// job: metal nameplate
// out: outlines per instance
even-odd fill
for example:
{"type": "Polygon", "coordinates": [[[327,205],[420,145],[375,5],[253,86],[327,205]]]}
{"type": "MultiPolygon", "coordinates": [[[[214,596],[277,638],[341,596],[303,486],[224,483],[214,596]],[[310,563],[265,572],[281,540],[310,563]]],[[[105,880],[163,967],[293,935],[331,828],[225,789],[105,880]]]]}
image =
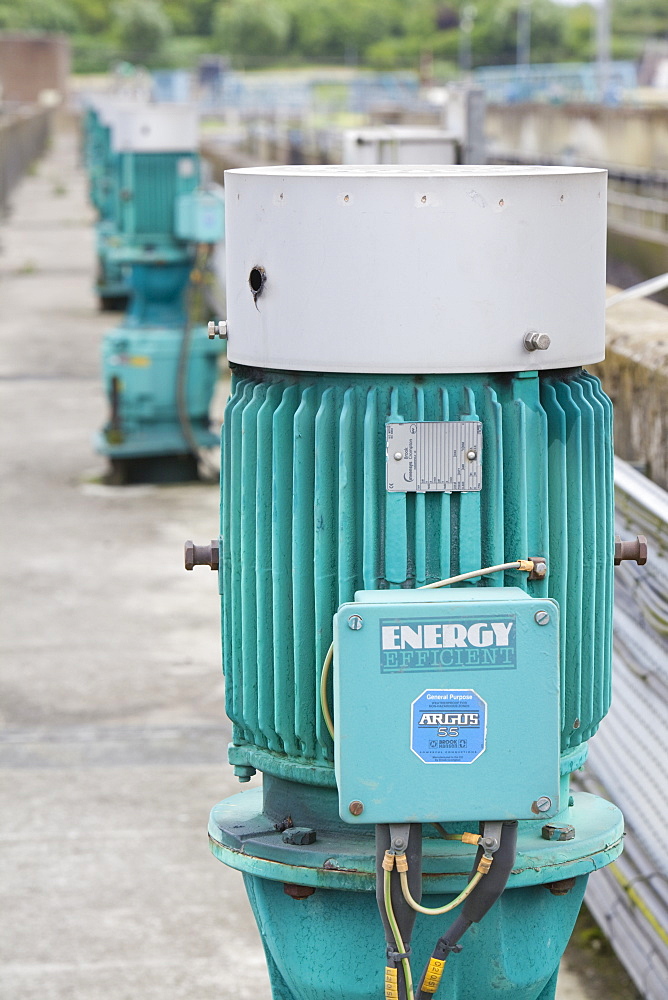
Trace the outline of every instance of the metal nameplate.
{"type": "Polygon", "coordinates": [[[423,421],[417,422],[387,423],[386,428],[386,485],[389,492],[424,492],[431,491],[460,492],[479,491],[482,486],[481,453],[482,447],[482,423],[477,421],[423,421]]]}

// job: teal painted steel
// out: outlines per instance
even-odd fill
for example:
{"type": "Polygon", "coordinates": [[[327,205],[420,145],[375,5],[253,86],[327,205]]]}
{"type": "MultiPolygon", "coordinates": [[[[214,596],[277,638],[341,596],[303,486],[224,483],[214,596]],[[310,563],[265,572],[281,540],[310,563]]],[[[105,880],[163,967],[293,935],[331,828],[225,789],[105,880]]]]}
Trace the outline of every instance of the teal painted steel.
{"type": "Polygon", "coordinates": [[[456,588],[451,590],[364,591],[354,603],[342,604],[334,618],[334,668],[335,766],[341,818],[353,824],[452,821],[535,819],[537,799],[547,797],[551,804],[543,813],[545,820],[559,812],[559,608],[551,599],[533,599],[518,588],[456,588]],[[354,800],[364,805],[361,815],[352,816],[347,805],[354,800]],[[362,624],[354,631],[348,625],[352,615],[362,624]],[[543,625],[535,620],[540,611],[547,619],[543,625]]]}
{"type": "MultiPolygon", "coordinates": [[[[176,397],[177,373],[186,328],[137,328],[122,326],[107,334],[103,342],[102,361],[104,383],[111,413],[109,420],[96,439],[97,451],[114,458],[126,458],[187,453],[191,448],[179,423],[176,397]]],[[[217,362],[222,348],[208,339],[206,328],[191,330],[188,354],[185,397],[188,415],[194,436],[200,447],[214,447],[218,442],[218,435],[211,432],[209,424],[209,406],[217,375],[217,362]]]]}
{"type": "Polygon", "coordinates": [[[96,292],[106,304],[127,299],[130,293],[130,280],[129,269],[111,258],[112,247],[118,243],[117,220],[119,200],[119,158],[112,148],[110,127],[102,122],[98,111],[90,107],[84,113],[82,135],[82,158],[88,174],[90,200],[97,212],[96,239],[97,261],[96,292]]]}
{"type": "Polygon", "coordinates": [[[219,193],[198,190],[190,193],[179,195],[176,200],[175,211],[175,232],[178,239],[196,243],[204,243],[213,244],[221,242],[224,237],[224,200],[219,193]]]}
{"type": "Polygon", "coordinates": [[[413,588],[461,572],[537,554],[548,558],[548,580],[530,581],[515,570],[482,581],[480,587],[517,586],[535,597],[553,597],[561,608],[561,752],[581,745],[596,731],[610,700],[612,556],[613,552],[612,409],[597,380],[581,370],[516,376],[381,376],[313,375],[238,369],[224,423],[220,570],[227,711],[234,724],[230,761],[312,784],[334,786],[333,747],[319,709],[318,684],[322,664],[332,639],[332,615],[359,590],[413,588]],[[483,421],[483,487],[480,493],[389,494],[385,488],[385,422],[418,419],[483,421]]]}
{"type": "MultiPolygon", "coordinates": [[[[379,760],[362,737],[356,699],[378,709],[383,693],[369,681],[370,662],[364,628],[384,610],[396,620],[421,608],[472,607],[481,622],[487,606],[519,616],[520,605],[532,608],[521,628],[551,637],[549,690],[527,694],[526,676],[487,697],[514,722],[516,705],[527,699],[541,729],[552,725],[550,789],[534,793],[559,798],[559,810],[519,823],[518,852],[506,891],[483,920],[466,934],[463,953],[449,959],[440,993],[454,1000],[554,1000],[558,965],[575,920],[588,874],[612,862],[622,851],[623,823],[619,809],[596,796],[569,793],[569,774],[585,761],[588,740],[608,709],[610,690],[613,515],[611,406],[597,381],[581,370],[545,374],[399,377],[295,374],[236,368],[223,434],[220,573],[227,708],[234,727],[229,758],[244,779],[252,766],[264,771],[263,789],[248,790],[214,807],[208,828],[213,855],[243,873],[267,956],[274,1000],[330,1000],[381,996],[385,953],[375,898],[376,866],[372,809],[352,826],[335,787],[332,744],[319,706],[319,679],[339,610],[341,649],[337,651],[335,725],[342,740],[353,737],[363,779],[375,784],[371,766],[379,760]],[[385,424],[391,420],[481,420],[483,489],[478,493],[389,494],[385,482],[385,424]],[[416,592],[415,588],[455,574],[531,556],[545,556],[550,571],[543,581],[514,570],[445,591],[416,592]],[[574,838],[560,842],[541,835],[548,816],[552,825],[575,827],[574,838]],[[292,844],[286,827],[309,828],[311,843],[292,844]],[[548,627],[532,620],[538,604],[554,613],[548,627]],[[349,631],[344,623],[353,610],[365,620],[361,631],[349,631]]],[[[435,828],[423,823],[423,888],[430,906],[443,903],[466,887],[475,849],[435,836],[435,828]]],[[[507,787],[531,789],[532,749],[525,747],[522,759],[498,764],[498,793],[487,774],[483,797],[505,816],[507,787]]],[[[412,942],[415,977],[449,920],[419,915],[412,942]]],[[[473,797],[460,788],[449,831],[458,834],[472,825],[462,819],[473,797]]],[[[523,637],[518,647],[541,685],[544,644],[538,637],[532,661],[523,637]]],[[[418,690],[448,686],[446,670],[420,675],[418,690]]],[[[402,764],[394,794],[400,802],[417,776],[402,764]]],[[[458,672],[456,685],[477,690],[483,682],[479,670],[474,681],[458,672]]],[[[402,694],[417,680],[403,663],[402,694]]],[[[391,719],[392,753],[403,728],[391,719]]],[[[431,822],[448,818],[446,795],[431,822]]],[[[545,751],[543,732],[533,733],[533,745],[545,751]]]]}
{"type": "Polygon", "coordinates": [[[208,411],[217,375],[217,359],[225,345],[208,340],[205,329],[189,330],[187,291],[198,243],[213,243],[222,238],[222,199],[199,190],[200,164],[198,153],[116,153],[112,147],[110,127],[103,125],[97,112],[89,108],[84,119],[84,160],[90,175],[92,201],[98,211],[97,240],[98,270],[96,290],[106,308],[130,301],[123,325],[105,336],[102,352],[103,377],[111,417],[96,438],[96,449],[114,460],[159,457],[167,469],[164,457],[191,454],[196,447],[215,447],[219,437],[210,431],[208,411]],[[184,414],[177,399],[179,372],[185,370],[184,414]]]}
{"type": "MultiPolygon", "coordinates": [[[[369,894],[320,889],[306,899],[290,899],[279,883],[246,875],[245,884],[267,955],[274,1000],[364,1000],[383,996],[385,953],[375,899],[369,894]]],[[[493,997],[508,1000],[553,1000],[559,962],[575,922],[588,878],[583,874],[566,896],[552,896],[543,886],[506,891],[480,925],[474,925],[463,940],[463,952],[448,959],[438,994],[451,1000],[481,1000],[493,997]]],[[[418,915],[412,939],[412,962],[416,977],[422,971],[447,919],[418,915]]],[[[450,897],[431,897],[429,902],[442,906],[450,897]]]]}
{"type": "Polygon", "coordinates": [[[116,224],[118,232],[131,243],[154,243],[171,247],[176,244],[175,225],[176,201],[178,197],[195,191],[199,184],[199,154],[188,152],[178,153],[118,153],[118,173],[119,195],[117,206],[116,224]]]}
{"type": "MultiPolygon", "coordinates": [[[[249,874],[281,882],[321,888],[369,892],[375,891],[374,829],[370,824],[352,827],[339,818],[337,793],[332,789],[306,786],[265,775],[263,789],[255,788],[230,797],[213,808],[209,822],[209,839],[212,852],[229,866],[249,874]],[[281,831],[289,815],[294,826],[314,828],[317,840],[303,847],[285,844],[281,831]]],[[[539,886],[596,871],[617,858],[622,851],[623,819],[618,807],[589,793],[575,792],[571,802],[567,793],[564,797],[565,807],[550,823],[574,826],[576,837],[567,841],[546,841],[541,835],[544,819],[522,821],[519,825],[517,858],[508,884],[512,888],[539,886]]],[[[465,844],[441,839],[429,824],[423,824],[423,892],[427,894],[459,893],[467,884],[476,850],[465,844]]],[[[477,828],[476,823],[448,822],[448,831],[458,833],[477,828]]]]}

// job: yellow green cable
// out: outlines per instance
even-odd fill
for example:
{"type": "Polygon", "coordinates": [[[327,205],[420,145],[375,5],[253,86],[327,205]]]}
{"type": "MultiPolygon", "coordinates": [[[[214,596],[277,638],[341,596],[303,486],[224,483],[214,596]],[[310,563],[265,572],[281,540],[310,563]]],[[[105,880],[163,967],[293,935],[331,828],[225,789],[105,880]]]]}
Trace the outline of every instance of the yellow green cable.
{"type": "MultiPolygon", "coordinates": [[[[400,930],[393,910],[391,898],[391,871],[384,870],[384,904],[388,920],[395,942],[398,953],[402,954],[405,953],[405,949],[400,930]]],[[[407,1000],[413,1000],[413,984],[409,959],[404,957],[401,961],[406,987],[407,1000]]]]}
{"type": "Polygon", "coordinates": [[[412,896],[409,889],[407,872],[401,871],[400,875],[401,887],[404,898],[408,905],[417,912],[429,915],[441,915],[454,909],[462,903],[467,898],[483,877],[483,873],[477,871],[466,887],[455,899],[441,907],[433,908],[428,908],[423,906],[415,901],[412,896]]]}
{"type": "Polygon", "coordinates": [[[320,697],[321,709],[325,723],[332,740],[334,740],[334,726],[327,699],[327,683],[333,657],[333,642],[329,648],[324,661],[320,681],[320,697]]]}
{"type": "MultiPolygon", "coordinates": [[[[514,569],[529,572],[533,569],[533,562],[529,560],[516,560],[511,562],[504,563],[455,576],[426,585],[416,589],[429,589],[438,588],[499,572],[514,569]]],[[[320,700],[321,710],[330,736],[334,741],[334,725],[327,699],[327,685],[333,657],[333,642],[329,648],[323,664],[320,680],[320,700]]]]}

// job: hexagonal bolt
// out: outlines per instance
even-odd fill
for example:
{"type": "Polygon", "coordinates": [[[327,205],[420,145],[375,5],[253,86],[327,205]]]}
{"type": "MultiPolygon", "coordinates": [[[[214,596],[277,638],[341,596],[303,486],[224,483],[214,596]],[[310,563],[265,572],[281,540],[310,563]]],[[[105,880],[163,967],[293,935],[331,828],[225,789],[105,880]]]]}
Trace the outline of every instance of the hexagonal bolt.
{"type": "Polygon", "coordinates": [[[567,841],[575,838],[575,828],[570,824],[560,825],[547,824],[542,827],[541,835],[543,839],[550,841],[567,841]]]}
{"type": "Polygon", "coordinates": [[[629,540],[623,541],[619,536],[615,536],[614,565],[617,566],[623,561],[634,561],[640,566],[645,565],[647,561],[648,549],[647,540],[644,535],[639,535],[633,540],[629,540]]]}
{"type": "Polygon", "coordinates": [[[576,882],[575,876],[566,879],[544,884],[544,887],[549,890],[551,894],[559,896],[568,894],[574,887],[576,882]]]}
{"type": "Polygon", "coordinates": [[[284,883],[283,887],[285,894],[296,900],[302,900],[307,898],[315,893],[316,889],[310,886],[288,883],[284,883]]]}
{"type": "Polygon", "coordinates": [[[217,322],[213,321],[208,321],[208,338],[211,340],[218,338],[222,340],[227,339],[228,333],[227,326],[227,322],[222,320],[217,322]]]}
{"type": "Polygon", "coordinates": [[[529,331],[524,338],[524,347],[529,352],[533,352],[538,350],[543,351],[548,349],[551,343],[551,339],[548,334],[542,333],[535,331],[529,331]]]}
{"type": "Polygon", "coordinates": [[[531,556],[530,559],[534,564],[533,569],[528,576],[528,580],[541,580],[545,578],[547,574],[547,565],[545,557],[541,556],[531,556]]]}
{"type": "Polygon", "coordinates": [[[284,843],[299,846],[315,843],[317,835],[315,830],[311,828],[292,827],[285,830],[282,834],[282,839],[284,843]]]}
{"type": "Polygon", "coordinates": [[[233,770],[235,775],[242,784],[250,781],[252,776],[256,775],[256,769],[250,765],[235,765],[233,770]]]}
{"type": "Polygon", "coordinates": [[[210,544],[204,545],[197,545],[191,540],[185,541],[184,552],[184,561],[186,570],[191,571],[197,565],[205,565],[210,567],[214,571],[219,570],[219,540],[213,539],[210,544]]]}

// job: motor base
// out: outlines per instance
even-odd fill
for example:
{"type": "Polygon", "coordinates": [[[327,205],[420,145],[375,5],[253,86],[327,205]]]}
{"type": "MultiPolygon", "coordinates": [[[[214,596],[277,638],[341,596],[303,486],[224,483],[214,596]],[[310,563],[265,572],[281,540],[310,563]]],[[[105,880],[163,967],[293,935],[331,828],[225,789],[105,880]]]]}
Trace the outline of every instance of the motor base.
{"type": "MultiPolygon", "coordinates": [[[[283,884],[245,874],[244,881],[264,945],[274,1000],[375,1000],[383,995],[385,949],[382,928],[373,894],[320,889],[303,899],[296,899],[286,893],[283,884]]],[[[554,1000],[560,960],[574,926],[589,876],[581,875],[567,895],[553,896],[543,885],[507,890],[480,924],[474,924],[462,941],[463,951],[447,960],[439,993],[448,1000],[554,1000]]],[[[413,974],[416,979],[425,967],[437,939],[450,922],[449,915],[438,917],[418,915],[411,943],[413,974]]],[[[437,895],[429,897],[429,905],[443,905],[453,896],[437,895]]]]}
{"type": "MultiPolygon", "coordinates": [[[[375,835],[374,826],[352,826],[339,819],[336,790],[288,781],[264,774],[264,787],[249,789],[218,804],[212,811],[209,826],[210,849],[221,861],[242,872],[267,955],[274,1000],[374,1000],[383,993],[384,935],[376,904],[375,835]]],[[[553,1000],[558,966],[573,928],[590,873],[614,860],[622,851],[623,818],[613,804],[587,793],[566,794],[563,800],[573,803],[548,822],[538,819],[520,823],[516,861],[505,892],[482,921],[467,932],[462,953],[448,960],[442,992],[451,1000],[553,1000]],[[563,827],[570,839],[555,839],[552,830],[563,827]]],[[[477,849],[473,846],[440,838],[435,827],[423,824],[423,905],[442,906],[465,888],[477,849]]],[[[435,917],[419,914],[412,941],[414,977],[421,973],[437,939],[451,923],[450,915],[435,917]]],[[[477,824],[447,823],[448,832],[477,831],[477,824]]]]}
{"type": "Polygon", "coordinates": [[[137,458],[121,458],[111,459],[108,471],[104,477],[106,484],[123,486],[149,483],[160,484],[198,481],[200,478],[197,457],[189,453],[155,456],[144,456],[137,458]]]}

